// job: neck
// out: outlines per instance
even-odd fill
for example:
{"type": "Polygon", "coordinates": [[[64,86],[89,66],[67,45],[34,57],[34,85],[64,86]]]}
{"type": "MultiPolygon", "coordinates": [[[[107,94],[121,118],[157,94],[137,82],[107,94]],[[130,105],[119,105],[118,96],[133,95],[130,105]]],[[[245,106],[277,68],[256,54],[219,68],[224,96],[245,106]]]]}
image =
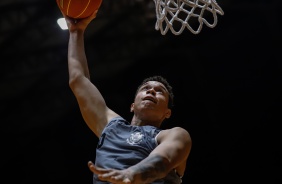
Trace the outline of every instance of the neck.
{"type": "Polygon", "coordinates": [[[151,126],[160,127],[161,123],[162,122],[157,121],[153,121],[139,118],[134,115],[131,121],[131,125],[140,126],[150,125],[151,126]]]}

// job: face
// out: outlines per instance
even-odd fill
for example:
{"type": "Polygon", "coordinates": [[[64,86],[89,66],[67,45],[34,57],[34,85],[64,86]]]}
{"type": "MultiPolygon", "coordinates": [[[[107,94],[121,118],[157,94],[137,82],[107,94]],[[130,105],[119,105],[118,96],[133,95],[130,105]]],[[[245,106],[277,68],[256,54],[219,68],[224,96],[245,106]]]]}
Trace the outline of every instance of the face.
{"type": "Polygon", "coordinates": [[[143,119],[162,122],[165,118],[169,118],[171,114],[171,110],[168,107],[169,98],[169,94],[167,90],[163,84],[159,82],[155,81],[148,81],[148,82],[141,86],[136,95],[134,102],[131,106],[131,111],[134,111],[135,115],[143,119]]]}

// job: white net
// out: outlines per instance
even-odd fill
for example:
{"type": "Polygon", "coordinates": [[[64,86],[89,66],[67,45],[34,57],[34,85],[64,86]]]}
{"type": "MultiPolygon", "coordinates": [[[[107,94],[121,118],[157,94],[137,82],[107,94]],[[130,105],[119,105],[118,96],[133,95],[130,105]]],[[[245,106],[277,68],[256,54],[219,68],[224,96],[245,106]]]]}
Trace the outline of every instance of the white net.
{"type": "Polygon", "coordinates": [[[169,29],[173,34],[177,35],[181,34],[184,29],[186,28],[192,32],[192,33],[197,34],[201,31],[204,24],[211,28],[215,27],[217,23],[217,14],[223,15],[224,13],[220,6],[219,6],[215,0],[154,0],[155,5],[156,9],[156,13],[157,19],[155,27],[156,30],[160,30],[161,34],[165,35],[169,29]],[[191,25],[197,25],[196,26],[191,25]]]}

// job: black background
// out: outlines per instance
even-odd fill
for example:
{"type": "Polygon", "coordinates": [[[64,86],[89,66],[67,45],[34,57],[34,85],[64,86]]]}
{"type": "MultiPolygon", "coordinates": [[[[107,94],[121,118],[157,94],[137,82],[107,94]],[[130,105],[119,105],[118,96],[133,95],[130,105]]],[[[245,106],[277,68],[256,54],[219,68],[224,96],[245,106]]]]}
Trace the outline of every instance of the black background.
{"type": "MultiPolygon", "coordinates": [[[[184,184],[209,183],[281,183],[281,135],[280,131],[281,115],[281,82],[282,78],[281,43],[281,1],[275,0],[217,1],[224,11],[224,16],[218,15],[218,23],[215,28],[203,27],[201,33],[194,35],[186,29],[181,35],[176,36],[169,32],[165,35],[154,29],[156,19],[154,7],[150,9],[152,1],[125,1],[103,1],[97,17],[90,25],[86,32],[85,46],[91,72],[91,78],[103,94],[108,106],[129,120],[133,117],[129,110],[137,87],[143,78],[153,75],[164,75],[172,85],[175,95],[175,106],[170,121],[164,123],[164,128],[180,126],[190,131],[193,142],[192,148],[183,182],[184,184]]],[[[67,55],[68,32],[60,29],[56,23],[57,18],[62,17],[54,1],[38,0],[17,1],[3,0],[0,4],[1,89],[0,93],[1,107],[1,183],[42,184],[58,183],[69,184],[91,184],[92,174],[87,167],[87,160],[94,160],[97,139],[83,121],[75,99],[68,86],[67,55]]]]}

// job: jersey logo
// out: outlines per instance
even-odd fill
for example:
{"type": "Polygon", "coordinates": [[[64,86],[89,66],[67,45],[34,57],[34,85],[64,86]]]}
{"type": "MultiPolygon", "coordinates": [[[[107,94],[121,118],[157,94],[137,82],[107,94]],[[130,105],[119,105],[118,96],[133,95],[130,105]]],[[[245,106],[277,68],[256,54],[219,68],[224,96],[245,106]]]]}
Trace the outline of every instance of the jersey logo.
{"type": "Polygon", "coordinates": [[[128,139],[127,137],[127,143],[129,143],[131,145],[135,145],[141,142],[143,137],[145,136],[143,134],[139,132],[136,132],[132,134],[131,135],[128,139]]]}

